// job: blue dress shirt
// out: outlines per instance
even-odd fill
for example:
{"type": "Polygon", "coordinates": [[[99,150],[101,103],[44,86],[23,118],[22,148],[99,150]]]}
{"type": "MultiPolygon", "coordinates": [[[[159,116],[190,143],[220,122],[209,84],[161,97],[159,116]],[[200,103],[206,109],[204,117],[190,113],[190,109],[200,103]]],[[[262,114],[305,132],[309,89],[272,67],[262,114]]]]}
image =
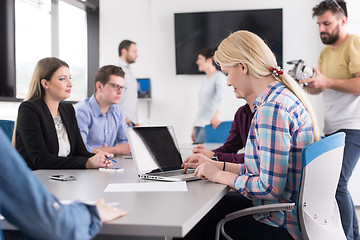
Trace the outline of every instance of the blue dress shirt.
{"type": "MultiPolygon", "coordinates": [[[[25,162],[18,153],[11,145],[9,139],[5,136],[4,132],[0,129],[0,150],[1,154],[0,161],[0,167],[1,171],[0,178],[0,212],[9,222],[18,227],[20,231],[24,234],[26,239],[91,239],[99,232],[102,226],[96,206],[88,205],[79,202],[67,205],[62,205],[45,187],[27,166],[25,162]]],[[[0,227],[0,239],[2,239],[1,225],[0,227]]]]}
{"type": "Polygon", "coordinates": [[[86,147],[89,152],[92,152],[94,148],[100,148],[104,145],[111,147],[116,145],[116,144],[128,142],[125,131],[126,127],[126,123],[120,108],[117,104],[112,104],[105,115],[102,113],[94,95],[90,96],[92,97],[78,103],[75,107],[78,124],[82,138],[86,147]]]}

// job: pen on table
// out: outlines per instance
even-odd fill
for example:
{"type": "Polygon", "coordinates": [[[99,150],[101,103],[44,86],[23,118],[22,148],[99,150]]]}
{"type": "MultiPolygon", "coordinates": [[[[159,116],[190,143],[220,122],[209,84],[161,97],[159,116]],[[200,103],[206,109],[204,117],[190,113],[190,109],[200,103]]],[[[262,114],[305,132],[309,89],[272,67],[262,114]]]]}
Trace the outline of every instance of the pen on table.
{"type": "Polygon", "coordinates": [[[111,158],[107,156],[105,156],[105,157],[115,163],[117,163],[117,161],[112,158],[111,158]]]}

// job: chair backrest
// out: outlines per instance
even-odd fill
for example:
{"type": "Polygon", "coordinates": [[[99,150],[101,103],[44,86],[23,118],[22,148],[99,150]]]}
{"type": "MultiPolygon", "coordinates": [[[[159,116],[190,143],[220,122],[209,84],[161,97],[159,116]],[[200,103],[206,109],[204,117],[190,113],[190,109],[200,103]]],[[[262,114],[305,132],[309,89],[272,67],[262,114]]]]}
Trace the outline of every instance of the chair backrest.
{"type": "Polygon", "coordinates": [[[302,167],[301,182],[299,191],[298,202],[299,220],[302,233],[304,239],[332,239],[337,240],[346,239],[342,226],[338,207],[335,196],[341,170],[345,140],[345,133],[338,133],[325,138],[317,142],[310,144],[303,149],[302,154],[302,167]]]}
{"type": "Polygon", "coordinates": [[[215,129],[214,130],[210,124],[205,126],[205,130],[206,138],[205,142],[208,143],[224,143],[226,140],[229,134],[230,129],[232,124],[232,121],[224,121],[215,129]]]}
{"type": "Polygon", "coordinates": [[[1,130],[2,128],[4,132],[10,140],[11,142],[12,138],[12,137],[14,129],[14,121],[8,120],[0,120],[0,124],[1,130]]]}

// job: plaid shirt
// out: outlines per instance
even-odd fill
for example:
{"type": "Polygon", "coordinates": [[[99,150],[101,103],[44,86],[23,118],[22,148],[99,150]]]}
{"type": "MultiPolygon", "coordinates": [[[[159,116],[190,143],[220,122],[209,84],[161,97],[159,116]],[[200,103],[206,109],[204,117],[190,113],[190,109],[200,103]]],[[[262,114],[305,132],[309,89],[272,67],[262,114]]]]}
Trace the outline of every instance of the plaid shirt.
{"type": "MultiPolygon", "coordinates": [[[[250,198],[255,206],[268,204],[288,202],[296,202],[297,198],[301,169],[301,152],[304,147],[314,141],[312,125],[312,122],[309,114],[299,99],[281,83],[274,81],[262,92],[254,102],[255,110],[255,114],[250,128],[245,150],[245,160],[244,164],[240,164],[240,175],[236,178],[234,183],[237,190],[246,197],[250,198]]],[[[286,228],[291,235],[296,239],[302,239],[298,219],[297,207],[290,212],[277,212],[261,214],[254,216],[256,220],[274,226],[286,228]]]]}

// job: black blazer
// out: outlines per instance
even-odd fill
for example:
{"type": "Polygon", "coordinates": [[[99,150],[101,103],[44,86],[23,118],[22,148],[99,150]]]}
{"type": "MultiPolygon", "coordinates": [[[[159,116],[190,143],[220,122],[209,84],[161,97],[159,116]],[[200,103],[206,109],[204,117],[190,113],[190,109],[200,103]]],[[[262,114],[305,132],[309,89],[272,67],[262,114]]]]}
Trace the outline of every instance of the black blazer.
{"type": "Polygon", "coordinates": [[[81,137],[73,106],[69,103],[60,102],[59,107],[60,114],[66,128],[71,147],[70,154],[66,157],[59,157],[58,155],[59,147],[57,135],[53,118],[47,106],[43,100],[37,100],[35,101],[24,101],[19,107],[16,130],[16,148],[32,170],[43,169],[63,169],[86,168],[86,163],[89,157],[93,157],[93,154],[88,152],[81,137]]]}

